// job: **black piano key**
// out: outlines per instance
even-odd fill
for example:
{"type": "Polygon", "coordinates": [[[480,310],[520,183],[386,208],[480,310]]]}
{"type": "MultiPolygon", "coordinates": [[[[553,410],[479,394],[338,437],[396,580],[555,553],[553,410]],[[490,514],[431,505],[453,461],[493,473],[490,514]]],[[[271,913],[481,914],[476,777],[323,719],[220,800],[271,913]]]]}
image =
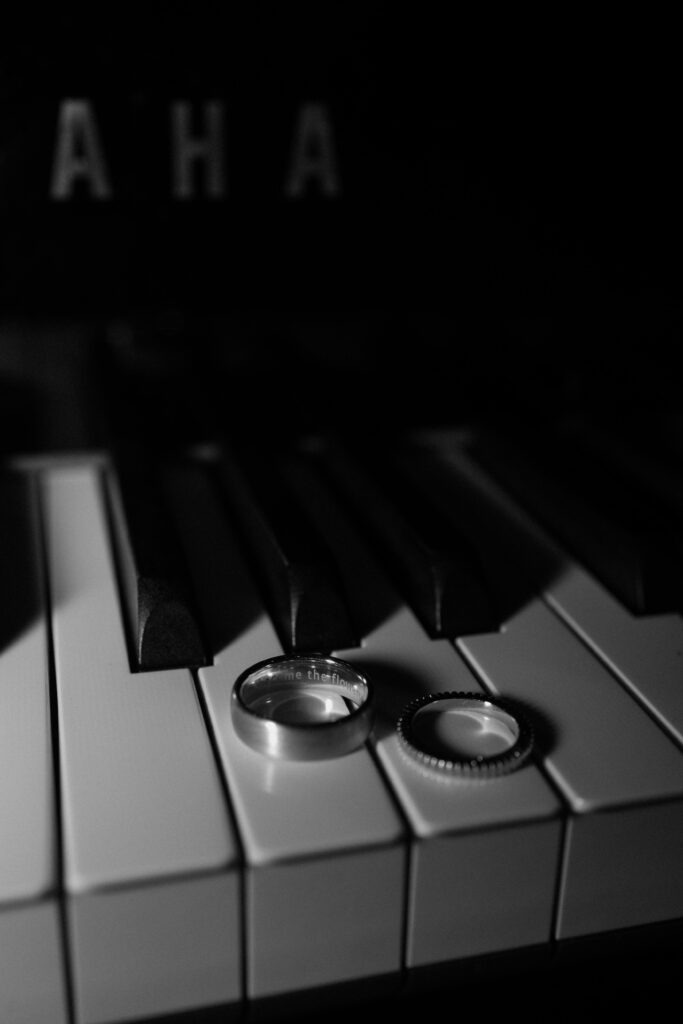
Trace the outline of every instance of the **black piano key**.
{"type": "Polygon", "coordinates": [[[434,437],[416,433],[407,440],[398,456],[403,471],[429,503],[436,506],[455,532],[465,540],[476,556],[497,614],[497,628],[525,604],[556,572],[555,561],[520,535],[491,503],[462,467],[445,458],[452,442],[459,451],[463,443],[461,435],[438,435],[434,437]]]}
{"type": "Polygon", "coordinates": [[[123,594],[133,667],[140,671],[176,668],[195,668],[206,664],[207,660],[181,549],[166,507],[161,479],[145,460],[125,455],[114,459],[115,472],[110,479],[111,517],[119,579],[123,594]]]}
{"type": "Polygon", "coordinates": [[[292,487],[306,496],[307,506],[311,516],[335,556],[351,602],[354,624],[364,638],[390,617],[400,605],[401,599],[394,588],[390,587],[385,576],[380,576],[367,564],[365,556],[369,549],[367,545],[359,545],[356,525],[348,515],[333,485],[321,472],[315,461],[296,452],[283,459],[280,468],[292,487]]]}
{"type": "Polygon", "coordinates": [[[561,455],[559,466],[563,472],[566,465],[568,483],[589,504],[596,514],[611,524],[614,534],[620,533],[634,569],[636,599],[629,605],[634,612],[651,613],[675,611],[683,607],[683,523],[680,503],[677,510],[676,485],[672,479],[665,495],[665,475],[638,474],[629,459],[620,461],[608,446],[601,450],[588,431],[581,436],[574,423],[559,423],[556,431],[561,455]]]}
{"type": "Polygon", "coordinates": [[[653,614],[679,610],[683,601],[683,548],[671,521],[641,492],[607,462],[594,461],[568,437],[548,426],[542,439],[534,437],[512,440],[481,433],[471,448],[475,458],[514,496],[580,561],[634,614],[653,614]]]}
{"type": "Polygon", "coordinates": [[[429,498],[423,489],[403,471],[400,462],[388,445],[366,445],[362,451],[331,445],[318,453],[317,462],[367,532],[396,585],[432,637],[452,637],[499,628],[500,618],[495,599],[484,573],[476,550],[429,498]]]}
{"type": "Polygon", "coordinates": [[[331,651],[359,645],[341,576],[332,555],[306,511],[306,498],[289,485],[279,470],[276,461],[261,450],[252,449],[238,454],[225,452],[217,465],[218,479],[246,542],[256,576],[260,582],[269,611],[283,647],[288,651],[331,651]]]}
{"type": "Polygon", "coordinates": [[[35,515],[35,483],[28,475],[8,470],[3,467],[0,471],[0,581],[0,650],[4,650],[12,645],[32,623],[39,611],[39,596],[40,581],[37,577],[32,526],[32,521],[35,515]]]}
{"type": "Polygon", "coordinates": [[[664,422],[639,422],[599,421],[594,418],[575,417],[563,427],[563,433],[599,471],[617,475],[624,483],[638,491],[640,503],[646,502],[650,509],[659,508],[661,515],[670,517],[674,529],[683,527],[683,455],[677,460],[675,450],[675,432],[664,422]]]}

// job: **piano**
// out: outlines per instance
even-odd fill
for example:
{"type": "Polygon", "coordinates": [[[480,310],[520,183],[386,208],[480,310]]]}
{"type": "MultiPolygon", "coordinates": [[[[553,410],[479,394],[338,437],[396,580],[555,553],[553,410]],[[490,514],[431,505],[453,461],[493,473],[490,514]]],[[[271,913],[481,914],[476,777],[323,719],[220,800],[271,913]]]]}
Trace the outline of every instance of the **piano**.
{"type": "Polygon", "coordinates": [[[677,998],[683,912],[683,619],[680,586],[683,416],[674,359],[681,337],[678,170],[665,135],[666,109],[584,107],[581,133],[572,120],[576,97],[480,82],[476,105],[454,107],[458,84],[444,55],[414,64],[437,76],[409,82],[395,28],[373,11],[360,21],[318,17],[325,42],[313,50],[296,14],[251,59],[240,53],[243,25],[230,36],[172,13],[157,76],[149,72],[150,25],[120,52],[107,40],[46,59],[38,89],[23,66],[10,80],[8,115],[0,124],[3,153],[0,350],[0,602],[0,1020],[30,1024],[343,1019],[454,1013],[486,1019],[596,1019],[628,1011],[656,1014],[677,998]],[[367,743],[345,755],[319,761],[273,760],[236,735],[229,701],[238,676],[266,658],[314,651],[341,658],[369,678],[375,718],[367,743]],[[447,691],[510,701],[533,731],[532,754],[517,770],[492,778],[464,778],[418,764],[402,744],[396,724],[411,701],[447,691]],[[230,142],[221,180],[202,176],[218,151],[199,150],[192,196],[178,195],[178,126],[187,112],[196,133],[214,131],[230,142]],[[338,161],[317,163],[309,195],[287,194],[287,172],[321,153],[295,154],[298,130],[338,161]],[[461,121],[478,122],[498,144],[486,152],[460,138],[461,121]],[[57,142],[67,102],[79,102],[69,151],[57,142]],[[649,145],[634,161],[631,132],[649,145]]]}
{"type": "MultiPolygon", "coordinates": [[[[185,354],[154,391],[147,370],[159,351],[149,318],[139,325],[107,324],[104,334],[70,330],[72,385],[99,359],[101,380],[90,377],[80,414],[54,415],[67,433],[85,422],[117,439],[105,447],[72,445],[8,456],[3,473],[2,817],[2,1019],[99,1021],[204,1019],[280,1019],[367,1012],[423,1011],[441,1000],[519,1016],[568,986],[566,1014],[587,998],[620,1006],[667,991],[682,917],[683,791],[680,591],[665,575],[675,561],[680,439],[670,418],[633,440],[593,418],[545,421],[543,436],[484,424],[367,432],[358,429],[274,430],[279,408],[262,431],[217,433],[181,446],[171,432],[182,394],[193,390],[185,354]],[[250,666],[282,653],[324,650],[359,668],[374,684],[375,721],[368,743],[346,756],[314,761],[275,760],[249,747],[236,733],[229,707],[234,680],[250,666]],[[405,755],[395,724],[408,701],[451,690],[513,699],[532,725],[535,743],[529,763],[502,777],[467,779],[427,770],[405,755]],[[637,497],[648,493],[648,522],[636,518],[637,497]],[[648,461],[641,455],[658,435],[660,446],[648,461]]],[[[208,374],[204,396],[209,408],[218,408],[208,374]]],[[[52,365],[37,353],[30,366],[52,365]]],[[[227,378],[213,375],[218,395],[227,378]]]]}

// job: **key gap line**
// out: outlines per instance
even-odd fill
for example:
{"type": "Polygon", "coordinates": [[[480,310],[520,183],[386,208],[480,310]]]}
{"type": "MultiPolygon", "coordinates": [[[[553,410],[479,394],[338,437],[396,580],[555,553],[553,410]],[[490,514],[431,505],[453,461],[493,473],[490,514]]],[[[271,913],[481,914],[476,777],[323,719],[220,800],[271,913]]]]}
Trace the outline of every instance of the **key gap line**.
{"type": "MultiPolygon", "coordinates": [[[[544,765],[543,760],[537,752],[532,749],[531,760],[560,801],[564,810],[569,813],[574,813],[569,799],[544,765]]],[[[474,661],[469,658],[466,652],[461,650],[456,640],[452,640],[452,645],[457,655],[463,662],[487,695],[495,699],[506,695],[497,693],[490,687],[474,661]]]]}
{"type": "Polygon", "coordinates": [[[557,862],[556,881],[551,916],[550,934],[549,939],[551,956],[551,960],[556,951],[559,938],[558,934],[566,889],[566,883],[568,875],[569,857],[569,845],[571,817],[562,815],[560,827],[560,839],[557,862]]]}
{"type": "Polygon", "coordinates": [[[401,960],[400,967],[400,980],[399,985],[401,989],[406,987],[408,972],[407,961],[412,881],[413,857],[413,844],[418,841],[410,825],[408,817],[401,804],[397,794],[393,790],[373,742],[368,740],[365,745],[379,775],[381,781],[398,815],[404,830],[404,837],[402,844],[404,848],[403,898],[403,908],[401,928],[400,949],[401,960]]]}
{"type": "Polygon", "coordinates": [[[59,703],[57,683],[52,612],[53,602],[49,571],[47,536],[42,484],[43,470],[29,474],[31,502],[35,519],[38,542],[39,581],[45,610],[48,670],[48,689],[53,770],[53,790],[55,805],[56,848],[55,852],[58,884],[57,900],[68,1017],[72,1024],[76,1022],[74,965],[67,908],[67,896],[65,884],[65,863],[60,739],[59,732],[59,703]]]}
{"type": "Polygon", "coordinates": [[[207,734],[223,794],[228,817],[234,833],[238,851],[237,868],[239,875],[239,920],[241,1015],[245,1015],[248,1005],[247,979],[248,975],[247,955],[248,951],[247,904],[247,875],[248,867],[244,843],[239,829],[227,778],[222,765],[217,740],[200,681],[198,669],[190,669],[191,674],[198,703],[207,734]]]}
{"type": "MultiPolygon", "coordinates": [[[[551,959],[554,955],[556,947],[556,936],[559,920],[566,868],[568,860],[568,840],[570,816],[573,816],[573,810],[568,798],[546,768],[539,754],[532,752],[531,757],[532,762],[560,802],[560,839],[551,913],[549,942],[551,959]]],[[[465,663],[485,692],[494,698],[498,696],[489,686],[473,661],[453,642],[453,647],[457,654],[465,663]]]]}
{"type": "MultiPolygon", "coordinates": [[[[647,704],[645,699],[639,694],[635,688],[609,661],[606,655],[593,645],[579,625],[573,622],[566,612],[557,606],[551,594],[544,593],[540,596],[544,604],[551,612],[571,633],[581,644],[606,670],[619,686],[641,709],[679,750],[683,750],[683,744],[673,732],[671,727],[656,714],[647,704]]],[[[583,566],[579,565],[583,572],[588,572],[583,566]]]]}

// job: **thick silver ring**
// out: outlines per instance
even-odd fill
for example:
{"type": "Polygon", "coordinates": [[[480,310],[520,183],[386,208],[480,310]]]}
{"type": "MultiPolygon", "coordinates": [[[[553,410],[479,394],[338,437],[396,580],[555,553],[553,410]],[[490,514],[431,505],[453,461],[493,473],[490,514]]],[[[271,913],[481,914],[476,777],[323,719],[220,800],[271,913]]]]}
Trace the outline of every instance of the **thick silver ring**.
{"type": "Polygon", "coordinates": [[[478,693],[443,692],[424,695],[410,702],[401,713],[396,728],[403,748],[419,766],[443,774],[471,778],[489,778],[509,773],[522,765],[530,755],[533,744],[533,732],[527,720],[515,705],[508,701],[478,693]]]}
{"type": "Polygon", "coordinates": [[[349,664],[321,653],[278,656],[253,665],[239,676],[233,687],[231,703],[232,722],[240,739],[259,752],[276,759],[313,760],[340,757],[358,748],[365,742],[372,725],[372,690],[369,681],[349,664]]]}

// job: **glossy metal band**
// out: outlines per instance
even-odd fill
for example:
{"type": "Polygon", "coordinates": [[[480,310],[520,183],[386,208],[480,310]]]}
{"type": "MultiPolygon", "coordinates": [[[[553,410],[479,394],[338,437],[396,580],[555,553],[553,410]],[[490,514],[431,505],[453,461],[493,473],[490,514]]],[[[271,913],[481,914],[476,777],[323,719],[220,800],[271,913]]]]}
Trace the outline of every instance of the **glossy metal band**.
{"type": "Polygon", "coordinates": [[[276,657],[253,665],[239,676],[233,687],[231,703],[232,722],[240,739],[259,752],[275,759],[312,760],[340,757],[360,747],[366,740],[372,725],[372,689],[367,679],[350,664],[322,654],[301,654],[276,657]]]}
{"type": "Polygon", "coordinates": [[[443,692],[424,695],[410,702],[404,709],[397,723],[397,732],[403,748],[414,762],[423,768],[447,776],[469,778],[490,778],[514,771],[528,759],[533,746],[533,732],[526,718],[512,702],[478,693],[443,692]],[[433,721],[427,729],[419,720],[426,708],[435,721],[442,715],[441,736],[433,721]],[[458,716],[466,725],[464,739],[458,736],[458,716]]]}

